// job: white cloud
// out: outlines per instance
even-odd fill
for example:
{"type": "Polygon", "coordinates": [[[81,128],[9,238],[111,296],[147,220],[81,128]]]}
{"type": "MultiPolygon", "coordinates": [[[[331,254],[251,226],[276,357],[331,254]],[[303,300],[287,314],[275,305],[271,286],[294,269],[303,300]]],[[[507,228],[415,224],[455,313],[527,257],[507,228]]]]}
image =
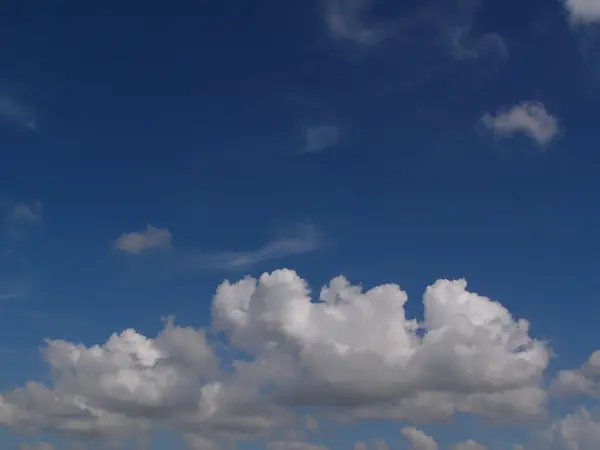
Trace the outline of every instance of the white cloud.
{"type": "Polygon", "coordinates": [[[487,450],[487,447],[474,441],[470,439],[469,440],[455,444],[453,445],[452,449],[455,450],[487,450]]]}
{"type": "MultiPolygon", "coordinates": [[[[530,338],[528,322],[513,318],[503,305],[466,290],[466,282],[441,280],[426,289],[423,301],[425,318],[420,322],[405,316],[406,295],[397,285],[383,285],[364,291],[341,277],[335,278],[312,299],[306,282],[291,270],[281,270],[233,283],[223,282],[213,298],[211,333],[219,332],[219,351],[244,357],[223,366],[202,329],[179,327],[168,321],[159,336],[151,338],[129,329],[112,335],[103,345],[88,346],[61,340],[48,340],[42,353],[51,370],[52,382],[48,385],[32,381],[0,395],[0,426],[8,429],[55,433],[74,438],[144,436],[152,430],[165,429],[182,434],[192,449],[211,449],[240,440],[261,437],[272,450],[326,450],[318,445],[284,438],[285,432],[300,424],[308,411],[317,420],[321,406],[327,407],[328,419],[397,418],[412,421],[432,421],[463,413],[501,421],[517,421],[544,416],[546,396],[539,383],[550,353],[545,343],[530,338]]],[[[418,450],[435,450],[434,442],[415,429],[402,430],[418,450]]]]}
{"type": "Polygon", "coordinates": [[[230,270],[243,270],[265,261],[280,259],[285,257],[307,253],[318,249],[321,245],[319,234],[315,227],[311,225],[298,225],[288,230],[283,234],[277,237],[263,246],[255,250],[235,252],[231,251],[222,252],[209,255],[201,255],[199,263],[201,266],[205,266],[230,270]]]}
{"type": "Polygon", "coordinates": [[[570,15],[572,22],[587,24],[600,22],[600,2],[596,0],[564,0],[565,6],[570,15]]]}
{"type": "Polygon", "coordinates": [[[600,399],[600,349],[591,354],[587,361],[580,368],[573,370],[561,370],[551,384],[551,390],[555,395],[562,396],[587,396],[600,399]]]}
{"type": "Polygon", "coordinates": [[[116,248],[126,253],[138,255],[151,249],[167,249],[171,246],[172,234],[168,229],[160,229],[148,224],[145,230],[137,232],[124,233],[116,240],[115,245],[116,248]]]}
{"type": "Polygon", "coordinates": [[[0,119],[1,119],[15,123],[29,130],[35,130],[37,127],[36,118],[32,110],[24,104],[13,98],[4,95],[0,95],[0,119]]]}
{"type": "Polygon", "coordinates": [[[7,217],[7,222],[12,223],[32,224],[36,223],[40,221],[42,216],[42,204],[39,202],[34,202],[30,204],[23,203],[19,203],[14,206],[9,213],[7,217]]]}
{"type": "Polygon", "coordinates": [[[411,442],[413,450],[438,450],[438,445],[434,439],[426,434],[422,431],[416,428],[412,427],[406,427],[401,430],[402,435],[403,435],[411,442]]]}
{"type": "Polygon", "coordinates": [[[575,412],[555,422],[543,435],[544,438],[548,448],[562,450],[597,450],[600,439],[600,421],[593,417],[587,409],[582,407],[575,412]]]}
{"type": "Polygon", "coordinates": [[[498,136],[509,137],[521,133],[526,135],[541,145],[545,145],[551,142],[557,135],[559,131],[559,127],[558,120],[548,112],[542,103],[534,101],[527,101],[516,105],[507,110],[503,110],[499,111],[494,115],[487,113],[481,119],[484,125],[498,136]]]}
{"type": "Polygon", "coordinates": [[[315,126],[310,126],[305,129],[305,144],[302,150],[303,153],[312,153],[325,150],[334,146],[339,142],[341,131],[340,126],[330,125],[313,125],[315,126]]]}
{"type": "Polygon", "coordinates": [[[311,303],[306,283],[291,271],[277,271],[257,279],[248,278],[235,284],[223,283],[215,297],[213,311],[216,325],[228,333],[232,344],[262,360],[261,370],[268,371],[273,400],[283,405],[317,405],[342,408],[358,417],[383,418],[420,418],[425,420],[450,416],[456,411],[475,413],[496,420],[539,415],[543,410],[545,395],[538,385],[540,375],[548,363],[548,351],[543,343],[528,337],[529,324],[523,320],[517,321],[499,304],[466,291],[466,282],[441,280],[428,288],[424,298],[425,321],[420,324],[404,315],[406,295],[397,285],[385,285],[363,292],[339,276],[321,291],[319,303],[311,303]],[[425,337],[419,336],[422,329],[427,330],[425,337]]]}

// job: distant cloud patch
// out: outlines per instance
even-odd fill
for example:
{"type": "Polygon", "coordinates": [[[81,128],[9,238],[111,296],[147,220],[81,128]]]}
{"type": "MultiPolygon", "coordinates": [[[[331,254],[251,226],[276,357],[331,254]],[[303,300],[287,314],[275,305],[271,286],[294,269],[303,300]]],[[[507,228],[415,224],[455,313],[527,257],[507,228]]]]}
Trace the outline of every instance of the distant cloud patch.
{"type": "Polygon", "coordinates": [[[14,206],[10,211],[7,217],[7,222],[15,224],[18,223],[31,225],[36,223],[40,221],[42,216],[42,206],[41,202],[34,202],[30,204],[24,203],[19,203],[14,206]]]}
{"type": "Polygon", "coordinates": [[[477,32],[476,17],[482,2],[444,0],[423,2],[419,2],[419,7],[410,12],[394,16],[376,16],[377,0],[325,0],[325,22],[329,33],[334,39],[351,43],[367,50],[389,41],[396,47],[395,51],[396,57],[411,60],[412,65],[416,64],[415,55],[427,54],[432,56],[424,59],[426,66],[416,65],[424,71],[417,78],[427,78],[434,73],[458,62],[479,59],[485,57],[487,61],[486,69],[493,72],[508,58],[509,50],[502,36],[494,32],[484,33],[477,32]]]}
{"type": "Polygon", "coordinates": [[[388,33],[385,27],[378,25],[368,25],[363,22],[363,14],[371,7],[372,0],[326,0],[326,13],[325,18],[330,31],[335,38],[348,40],[358,44],[367,45],[373,45],[383,40],[388,33]]]}
{"type": "Polygon", "coordinates": [[[508,109],[499,111],[494,115],[487,113],[483,116],[481,120],[485,127],[496,135],[503,137],[511,137],[518,134],[524,134],[541,145],[547,145],[556,137],[559,131],[559,123],[557,118],[550,114],[542,103],[535,101],[527,101],[519,104],[515,105],[508,109]]]}
{"type": "Polygon", "coordinates": [[[406,427],[401,430],[401,434],[410,441],[412,447],[416,450],[438,450],[438,445],[434,439],[430,436],[426,434],[422,431],[416,428],[412,427],[406,427]]]}
{"type": "Polygon", "coordinates": [[[565,7],[569,14],[572,21],[576,23],[588,24],[595,23],[600,23],[600,1],[596,0],[564,0],[565,7]]]}
{"type": "Polygon", "coordinates": [[[15,299],[19,297],[19,293],[15,291],[11,292],[0,292],[0,301],[11,300],[15,299]]]}
{"type": "Polygon", "coordinates": [[[341,133],[341,127],[334,125],[317,125],[313,126],[310,126],[305,129],[305,143],[302,153],[310,153],[323,151],[332,147],[338,144],[341,133]]]}
{"type": "Polygon", "coordinates": [[[172,236],[171,232],[167,228],[161,229],[157,228],[149,224],[145,230],[137,232],[124,233],[116,240],[115,245],[116,248],[126,253],[137,255],[153,249],[160,249],[164,250],[170,248],[171,244],[172,236]]]}
{"type": "Polygon", "coordinates": [[[55,448],[52,444],[48,443],[40,443],[36,444],[22,444],[19,446],[19,450],[55,450],[55,448]]]}
{"type": "Polygon", "coordinates": [[[24,128],[32,131],[37,129],[37,123],[35,115],[31,108],[14,98],[8,96],[0,95],[0,119],[14,123],[24,128]]]}
{"type": "Polygon", "coordinates": [[[205,255],[201,258],[202,265],[230,270],[238,270],[247,269],[259,263],[270,260],[280,259],[289,256],[304,254],[318,249],[320,245],[320,241],[319,234],[314,226],[310,225],[300,225],[293,228],[283,235],[279,236],[258,249],[244,252],[222,252],[209,255],[205,255]]]}

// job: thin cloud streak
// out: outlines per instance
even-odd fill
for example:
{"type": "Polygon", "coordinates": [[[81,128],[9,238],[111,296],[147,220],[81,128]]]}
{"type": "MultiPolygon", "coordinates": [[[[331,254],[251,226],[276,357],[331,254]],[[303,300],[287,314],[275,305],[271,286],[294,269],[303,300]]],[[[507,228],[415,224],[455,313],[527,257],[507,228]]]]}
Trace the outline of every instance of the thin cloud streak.
{"type": "Polygon", "coordinates": [[[0,301],[4,301],[11,300],[15,299],[19,297],[19,292],[15,292],[6,292],[0,293],[0,301]]]}
{"type": "Polygon", "coordinates": [[[194,267],[206,269],[241,270],[245,270],[263,262],[280,259],[291,256],[295,256],[318,250],[321,245],[321,241],[320,234],[313,225],[301,225],[291,230],[287,233],[274,239],[258,249],[247,251],[230,251],[208,254],[201,254],[192,258],[194,267]]]}
{"type": "Polygon", "coordinates": [[[509,48],[501,35],[490,31],[479,32],[476,27],[476,18],[481,2],[457,0],[430,0],[423,3],[416,9],[392,18],[376,18],[370,17],[376,5],[376,0],[325,0],[325,21],[328,33],[335,41],[351,45],[353,58],[357,56],[356,50],[364,56],[373,55],[384,58],[387,56],[411,62],[403,66],[403,72],[397,76],[396,82],[404,88],[413,87],[426,83],[436,76],[449,70],[459,64],[472,64],[478,62],[470,71],[476,71],[479,78],[484,80],[496,73],[498,69],[509,57],[509,48]]]}

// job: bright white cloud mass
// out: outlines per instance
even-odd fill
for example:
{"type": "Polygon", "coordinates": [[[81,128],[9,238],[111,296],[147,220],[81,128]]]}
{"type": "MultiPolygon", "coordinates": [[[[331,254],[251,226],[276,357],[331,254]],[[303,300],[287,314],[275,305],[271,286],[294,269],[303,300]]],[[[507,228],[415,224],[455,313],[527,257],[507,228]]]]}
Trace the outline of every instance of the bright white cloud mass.
{"type": "MultiPolygon", "coordinates": [[[[294,271],[285,269],[263,274],[259,279],[248,277],[234,283],[226,281],[219,286],[213,299],[213,324],[206,330],[176,325],[169,319],[158,336],[150,338],[130,329],[113,334],[105,343],[88,347],[78,343],[48,339],[42,353],[53,374],[51,384],[31,381],[0,396],[0,425],[20,431],[56,433],[78,439],[101,438],[112,439],[144,435],[156,429],[173,430],[185,436],[193,449],[259,437],[271,442],[269,449],[320,449],[291,437],[308,418],[295,412],[297,406],[311,407],[314,425],[323,413],[331,420],[394,419],[402,423],[427,423],[451,418],[459,413],[480,417],[491,422],[518,423],[545,419],[548,397],[541,378],[549,362],[550,350],[547,344],[530,336],[527,320],[514,318],[502,304],[468,291],[466,280],[439,280],[426,289],[423,299],[424,314],[422,322],[405,316],[406,293],[396,284],[381,285],[365,291],[340,275],[320,290],[317,298],[311,298],[309,287],[294,271]],[[228,352],[235,356],[231,364],[224,362],[222,345],[214,346],[212,336],[219,332],[225,333],[228,352]]],[[[580,411],[551,426],[543,437],[556,436],[567,450],[593,449],[587,444],[600,426],[587,411],[580,411]]],[[[417,450],[437,450],[436,441],[416,428],[405,427],[401,432],[417,450]]],[[[595,356],[579,372],[590,377],[598,375],[595,356]]],[[[483,449],[480,445],[468,440],[457,445],[456,449],[483,449]]]]}
{"type": "Polygon", "coordinates": [[[565,5],[570,15],[573,22],[587,24],[600,22],[600,2],[597,0],[564,0],[565,5]]]}

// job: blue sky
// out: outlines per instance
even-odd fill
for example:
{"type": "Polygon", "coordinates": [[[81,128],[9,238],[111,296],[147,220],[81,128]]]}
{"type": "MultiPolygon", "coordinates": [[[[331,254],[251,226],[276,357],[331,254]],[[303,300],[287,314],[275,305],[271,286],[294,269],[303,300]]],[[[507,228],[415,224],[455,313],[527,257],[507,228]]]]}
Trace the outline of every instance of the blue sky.
{"type": "Polygon", "coordinates": [[[374,449],[512,449],[512,444],[543,450],[590,450],[600,436],[596,399],[600,398],[599,307],[600,187],[596,113],[600,92],[600,1],[518,1],[230,0],[219,2],[103,2],[102,6],[73,2],[9,2],[0,8],[0,214],[0,439],[7,448],[46,450],[75,444],[92,449],[123,440],[132,448],[267,448],[271,450],[374,449]],[[394,282],[403,290],[376,288],[394,282]],[[348,287],[340,274],[363,291],[348,287]]]}

